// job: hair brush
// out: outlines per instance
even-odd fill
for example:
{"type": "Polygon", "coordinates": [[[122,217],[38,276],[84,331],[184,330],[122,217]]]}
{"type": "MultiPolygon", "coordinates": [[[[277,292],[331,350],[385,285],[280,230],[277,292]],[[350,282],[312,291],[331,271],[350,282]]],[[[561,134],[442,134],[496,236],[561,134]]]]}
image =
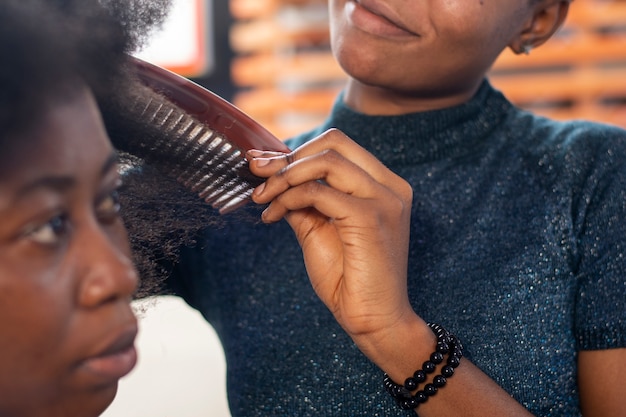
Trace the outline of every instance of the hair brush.
{"type": "Polygon", "coordinates": [[[125,132],[123,143],[118,149],[128,152],[145,160],[174,177],[187,188],[223,214],[234,210],[249,201],[253,189],[264,180],[249,172],[245,152],[250,149],[289,152],[289,148],[272,134],[228,101],[186,78],[161,67],[131,56],[131,61],[136,77],[149,91],[139,89],[133,96],[132,103],[125,103],[125,117],[135,119],[135,123],[151,127],[153,134],[137,131],[132,136],[125,132]]]}

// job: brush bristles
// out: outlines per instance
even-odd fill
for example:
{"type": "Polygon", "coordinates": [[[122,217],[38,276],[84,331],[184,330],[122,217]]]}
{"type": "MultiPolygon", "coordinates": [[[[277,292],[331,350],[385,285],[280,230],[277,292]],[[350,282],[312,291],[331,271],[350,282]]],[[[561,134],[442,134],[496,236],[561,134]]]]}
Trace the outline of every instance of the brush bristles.
{"type": "Polygon", "coordinates": [[[196,193],[209,204],[223,213],[231,211],[246,203],[249,199],[253,189],[259,182],[251,183],[252,176],[247,169],[247,162],[239,149],[232,145],[228,138],[211,129],[183,111],[164,98],[152,96],[147,102],[138,99],[133,110],[140,119],[158,128],[162,135],[149,143],[141,143],[147,155],[167,160],[168,167],[163,167],[188,189],[196,193]]]}

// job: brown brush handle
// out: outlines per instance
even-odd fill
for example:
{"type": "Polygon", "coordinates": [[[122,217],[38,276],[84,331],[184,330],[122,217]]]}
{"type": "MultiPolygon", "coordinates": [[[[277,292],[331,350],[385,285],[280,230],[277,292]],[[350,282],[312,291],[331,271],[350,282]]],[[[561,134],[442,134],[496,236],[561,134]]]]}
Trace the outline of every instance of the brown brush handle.
{"type": "Polygon", "coordinates": [[[267,130],[231,103],[201,86],[188,79],[161,67],[132,56],[131,58],[137,68],[137,74],[142,81],[154,90],[162,94],[189,114],[208,127],[222,134],[231,143],[245,152],[250,149],[255,149],[282,152],[291,152],[286,145],[267,130]]]}

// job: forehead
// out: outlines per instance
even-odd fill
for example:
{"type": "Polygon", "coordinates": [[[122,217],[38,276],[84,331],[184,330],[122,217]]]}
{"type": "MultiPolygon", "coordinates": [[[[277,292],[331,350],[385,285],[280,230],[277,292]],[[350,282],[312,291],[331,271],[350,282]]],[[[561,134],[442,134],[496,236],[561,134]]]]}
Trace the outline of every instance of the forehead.
{"type": "Polygon", "coordinates": [[[43,175],[87,175],[90,170],[99,169],[112,152],[112,148],[102,124],[96,104],[88,91],[81,91],[73,96],[45,106],[41,116],[34,119],[36,125],[21,134],[17,134],[5,139],[0,154],[0,180],[3,184],[12,183],[18,180],[25,181],[43,175]]]}
{"type": "Polygon", "coordinates": [[[31,125],[3,140],[0,156],[3,160],[3,165],[23,165],[23,161],[16,162],[16,158],[26,158],[31,162],[26,165],[34,165],[34,161],[41,158],[45,161],[51,161],[63,154],[68,157],[72,154],[77,156],[84,153],[98,153],[89,151],[95,147],[99,150],[111,146],[105,132],[96,103],[90,93],[86,90],[81,90],[69,96],[65,96],[55,101],[48,101],[45,106],[41,106],[41,114],[33,116],[31,125]]]}

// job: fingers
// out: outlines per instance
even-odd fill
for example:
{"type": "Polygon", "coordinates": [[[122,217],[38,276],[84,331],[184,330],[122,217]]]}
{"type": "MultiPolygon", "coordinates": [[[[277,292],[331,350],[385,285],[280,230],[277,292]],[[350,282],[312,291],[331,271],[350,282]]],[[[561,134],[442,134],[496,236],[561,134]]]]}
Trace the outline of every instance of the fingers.
{"type": "MultiPolygon", "coordinates": [[[[362,198],[373,198],[381,186],[365,171],[333,150],[325,150],[320,153],[302,158],[280,169],[266,181],[265,185],[257,188],[252,196],[257,203],[267,203],[280,194],[291,188],[311,182],[307,188],[313,190],[319,190],[322,182],[331,187],[345,194],[358,196],[362,198]]],[[[270,164],[282,166],[285,161],[282,157],[276,160],[268,160],[270,164]]]]}
{"type": "Polygon", "coordinates": [[[264,198],[256,202],[267,202],[270,194],[275,195],[289,188],[303,183],[307,181],[324,180],[331,186],[350,195],[359,192],[358,196],[367,197],[374,190],[366,182],[373,182],[378,183],[392,190],[404,199],[411,198],[413,192],[402,179],[388,169],[370,153],[339,131],[335,129],[331,129],[318,137],[308,142],[292,152],[286,154],[274,152],[258,151],[250,151],[247,156],[250,160],[250,168],[254,174],[264,177],[270,177],[267,183],[256,193],[255,198],[263,194],[264,198]],[[268,188],[272,191],[267,194],[268,188]]]}
{"type": "MultiPolygon", "coordinates": [[[[269,223],[278,221],[284,217],[290,212],[307,208],[313,208],[326,217],[339,222],[348,217],[358,213],[359,217],[367,219],[375,224],[379,225],[377,216],[373,209],[384,212],[392,211],[384,208],[396,200],[386,189],[382,188],[376,193],[371,193],[376,195],[377,203],[373,204],[374,198],[367,198],[357,197],[340,191],[324,183],[316,181],[310,181],[296,187],[293,187],[273,198],[268,192],[271,203],[262,214],[263,221],[269,223]]],[[[253,197],[257,202],[257,198],[253,197]]]]}

